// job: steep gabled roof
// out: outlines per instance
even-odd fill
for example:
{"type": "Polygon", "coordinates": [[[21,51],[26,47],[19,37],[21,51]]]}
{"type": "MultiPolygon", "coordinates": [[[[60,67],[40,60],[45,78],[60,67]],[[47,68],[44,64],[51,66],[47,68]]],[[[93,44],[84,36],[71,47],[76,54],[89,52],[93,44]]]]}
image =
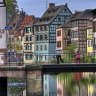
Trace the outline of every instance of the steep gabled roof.
{"type": "Polygon", "coordinates": [[[82,20],[80,19],[85,20],[83,19],[87,20],[85,19],[91,20],[92,16],[93,18],[93,12],[92,14],[93,9],[87,9],[84,11],[77,11],[73,14],[74,15],[70,17],[66,23],[56,28],[66,28],[66,27],[70,28],[71,27],[71,23],[69,22],[76,20],[82,20]]]}
{"type": "Polygon", "coordinates": [[[49,7],[46,11],[42,16],[38,22],[36,23],[35,24],[35,25],[39,25],[48,24],[52,22],[61,11],[65,8],[66,8],[71,12],[68,8],[66,4],[64,5],[55,6],[54,2],[53,4],[54,5],[50,7],[50,4],[49,7]]]}
{"type": "Polygon", "coordinates": [[[81,15],[83,12],[84,11],[76,11],[70,19],[70,21],[79,19],[81,15]]]}
{"type": "Polygon", "coordinates": [[[76,20],[82,19],[82,20],[86,19],[90,19],[94,16],[93,15],[91,11],[94,9],[87,9],[84,11],[79,12],[81,11],[79,11],[75,12],[75,13],[71,19],[71,21],[76,20]]]}

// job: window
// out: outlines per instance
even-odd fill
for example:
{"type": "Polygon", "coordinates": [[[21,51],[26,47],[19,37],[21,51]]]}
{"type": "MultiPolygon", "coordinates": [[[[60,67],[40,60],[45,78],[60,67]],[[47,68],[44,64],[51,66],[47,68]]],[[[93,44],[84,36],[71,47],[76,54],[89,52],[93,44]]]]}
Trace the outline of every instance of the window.
{"type": "Polygon", "coordinates": [[[57,32],[57,36],[61,36],[61,30],[60,30],[58,31],[57,32]]]}
{"type": "Polygon", "coordinates": [[[29,27],[30,28],[26,28],[26,33],[27,33],[31,32],[31,28],[29,27]]]}
{"type": "Polygon", "coordinates": [[[36,40],[39,41],[39,35],[36,35],[36,40]]]}
{"type": "Polygon", "coordinates": [[[57,47],[61,47],[61,41],[57,41],[57,47]]]}
{"type": "Polygon", "coordinates": [[[40,60],[44,59],[43,58],[42,54],[41,56],[40,54],[40,60]]]}
{"type": "Polygon", "coordinates": [[[48,36],[46,35],[44,35],[44,39],[47,40],[48,40],[48,36]]]}
{"type": "Polygon", "coordinates": [[[45,45],[44,50],[47,50],[47,45],[45,45]]]}
{"type": "Polygon", "coordinates": [[[92,40],[88,40],[88,47],[92,47],[93,45],[93,41],[92,40]]]}
{"type": "Polygon", "coordinates": [[[40,45],[40,50],[42,50],[42,45],[40,45]]]}
{"type": "Polygon", "coordinates": [[[30,40],[28,41],[32,41],[32,36],[29,36],[30,40]]]}
{"type": "Polygon", "coordinates": [[[25,54],[25,59],[27,60],[31,60],[32,58],[32,54],[28,53],[30,54],[25,54]]]}
{"type": "Polygon", "coordinates": [[[37,25],[35,28],[36,31],[39,31],[39,29],[37,25]]]}
{"type": "Polygon", "coordinates": [[[58,21],[61,21],[61,17],[58,17],[58,21]]]}
{"type": "Polygon", "coordinates": [[[31,54],[30,54],[30,58],[31,60],[33,55],[31,54]]]}
{"type": "Polygon", "coordinates": [[[28,54],[25,54],[25,59],[28,60],[28,54]]]}
{"type": "Polygon", "coordinates": [[[43,35],[40,35],[40,40],[43,40],[43,35]]]}
{"type": "Polygon", "coordinates": [[[32,50],[32,44],[25,44],[25,50],[32,50]]]}
{"type": "Polygon", "coordinates": [[[32,36],[30,34],[28,37],[28,35],[24,38],[26,38],[26,41],[32,41],[32,36]]]}
{"type": "Polygon", "coordinates": [[[28,41],[28,36],[26,36],[26,41],[28,41]]]}
{"type": "Polygon", "coordinates": [[[38,51],[39,47],[38,49],[38,45],[36,45],[36,51],[38,51]]]}

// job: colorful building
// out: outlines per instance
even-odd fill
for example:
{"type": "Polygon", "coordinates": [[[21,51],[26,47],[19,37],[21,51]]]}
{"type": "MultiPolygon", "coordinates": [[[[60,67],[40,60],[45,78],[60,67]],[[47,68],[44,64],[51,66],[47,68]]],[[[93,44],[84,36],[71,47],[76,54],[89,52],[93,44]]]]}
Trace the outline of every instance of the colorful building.
{"type": "Polygon", "coordinates": [[[70,36],[71,38],[70,27],[71,29],[70,22],[68,20],[66,23],[58,27],[57,26],[56,33],[56,49],[58,47],[59,48],[63,51],[61,52],[64,52],[68,49],[66,49],[68,45],[72,44],[71,43],[71,39],[70,36]]]}
{"type": "Polygon", "coordinates": [[[93,51],[93,27],[91,26],[86,29],[87,31],[87,53],[88,55],[92,55],[93,51]]]}
{"type": "Polygon", "coordinates": [[[35,22],[35,17],[33,17],[32,22],[31,20],[30,24],[27,25],[24,30],[24,45],[23,43],[24,49],[24,63],[27,64],[32,64],[34,60],[34,45],[35,39],[33,27],[32,27],[35,22]]]}
{"type": "Polygon", "coordinates": [[[92,9],[93,17],[93,48],[95,56],[96,56],[96,9],[94,9],[93,11],[92,9]]]}
{"type": "Polygon", "coordinates": [[[67,20],[67,27],[66,27],[66,23],[60,27],[59,26],[57,30],[56,40],[58,41],[59,40],[59,41],[58,43],[57,41],[57,46],[59,44],[59,48],[61,45],[61,50],[64,46],[64,49],[62,50],[66,49],[66,48],[69,43],[76,44],[76,48],[77,46],[76,50],[79,50],[82,54],[86,54],[87,52],[87,41],[86,43],[87,37],[87,31],[84,29],[90,25],[92,25],[92,19],[93,15],[91,11],[93,10],[91,9],[87,9],[84,11],[76,11],[73,15],[73,16],[68,19],[70,20],[67,20]],[[61,37],[59,36],[57,36],[59,34],[60,36],[60,32],[60,31],[59,32],[60,28],[65,31],[61,31],[62,34],[61,33],[61,37]],[[60,46],[60,39],[62,41],[60,46]],[[64,26],[65,28],[63,28],[64,26]]]}
{"type": "Polygon", "coordinates": [[[77,12],[75,13],[71,19],[71,42],[76,44],[78,49],[81,53],[86,54],[87,52],[87,41],[86,43],[87,37],[87,32],[83,30],[90,25],[92,25],[92,18],[93,16],[91,10],[93,9],[86,9],[85,11],[77,12]]]}
{"type": "Polygon", "coordinates": [[[44,61],[48,62],[48,60],[53,56],[51,55],[56,53],[56,30],[57,26],[64,24],[67,18],[70,18],[68,17],[72,16],[72,12],[69,9],[67,4],[63,5],[54,6],[56,5],[53,3],[49,3],[49,7],[46,11],[42,16],[38,22],[34,25],[34,33],[36,38],[35,41],[35,53],[37,56],[36,55],[36,60],[42,62],[46,62],[44,61]],[[48,56],[49,55],[51,56],[48,56]]]}
{"type": "Polygon", "coordinates": [[[3,59],[7,57],[3,55],[5,54],[7,50],[7,45],[6,47],[7,43],[6,38],[7,38],[6,34],[6,30],[5,32],[4,30],[6,26],[6,7],[5,0],[1,0],[0,3],[0,15],[1,13],[0,18],[0,65],[4,64],[5,61],[6,63],[6,59],[3,59]]]}

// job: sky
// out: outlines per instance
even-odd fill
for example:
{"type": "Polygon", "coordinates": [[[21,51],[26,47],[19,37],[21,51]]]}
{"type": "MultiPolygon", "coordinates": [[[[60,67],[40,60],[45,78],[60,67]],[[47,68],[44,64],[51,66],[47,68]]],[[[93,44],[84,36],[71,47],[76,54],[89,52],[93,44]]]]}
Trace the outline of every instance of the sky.
{"type": "Polygon", "coordinates": [[[78,11],[82,11],[86,9],[92,9],[96,8],[96,0],[21,0],[17,0],[17,3],[20,11],[23,7],[23,10],[29,15],[34,15],[36,17],[41,17],[46,10],[46,3],[48,8],[48,4],[51,3],[55,3],[55,5],[65,5],[63,4],[68,3],[68,6],[69,8],[72,12],[73,13],[77,10],[78,11]],[[47,3],[45,2],[47,1],[47,3]]]}

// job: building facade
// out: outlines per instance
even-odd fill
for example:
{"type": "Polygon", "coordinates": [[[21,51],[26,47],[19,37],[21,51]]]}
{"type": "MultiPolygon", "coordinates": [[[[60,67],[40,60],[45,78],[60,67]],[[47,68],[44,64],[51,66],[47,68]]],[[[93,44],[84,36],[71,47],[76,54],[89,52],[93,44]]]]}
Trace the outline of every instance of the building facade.
{"type": "Polygon", "coordinates": [[[71,42],[76,44],[79,51],[82,53],[86,54],[87,50],[87,41],[86,43],[87,37],[87,32],[83,30],[90,25],[92,25],[92,14],[91,9],[86,9],[85,11],[81,12],[76,12],[73,17],[72,19],[71,17],[71,42]]]}
{"type": "Polygon", "coordinates": [[[67,5],[68,4],[57,6],[56,7],[54,3],[50,3],[49,6],[49,7],[37,23],[35,24],[34,29],[34,33],[36,38],[35,39],[35,54],[37,54],[36,60],[39,61],[43,61],[41,62],[45,61],[47,62],[50,58],[51,57],[53,56],[51,55],[56,53],[55,48],[56,50],[56,27],[60,25],[64,24],[65,20],[71,16],[72,16],[72,12],[69,9],[67,5]],[[49,55],[51,56],[48,56],[49,55]]]}
{"type": "Polygon", "coordinates": [[[32,64],[33,63],[35,58],[34,57],[34,45],[35,39],[33,27],[32,27],[35,21],[35,18],[34,18],[29,25],[28,24],[24,30],[24,45],[23,43],[24,49],[24,63],[27,64],[32,64]]]}
{"type": "Polygon", "coordinates": [[[96,9],[94,9],[93,11],[92,9],[93,17],[93,50],[95,54],[96,57],[96,9]]]}
{"type": "Polygon", "coordinates": [[[0,65],[4,64],[5,61],[6,63],[6,58],[5,60],[6,56],[4,56],[5,52],[6,54],[7,46],[6,47],[7,43],[6,38],[7,38],[6,31],[4,31],[4,30],[6,26],[6,9],[5,0],[1,0],[3,1],[0,1],[0,14],[1,12],[0,19],[0,65]]]}
{"type": "Polygon", "coordinates": [[[66,49],[69,44],[70,46],[71,42],[71,35],[70,30],[71,26],[70,28],[70,22],[69,21],[64,24],[60,26],[56,29],[56,49],[57,47],[60,48],[62,51],[63,54],[67,49],[66,49]]]}
{"type": "Polygon", "coordinates": [[[88,55],[92,55],[93,51],[93,27],[91,27],[93,26],[89,27],[85,30],[87,30],[87,53],[88,55]]]}

